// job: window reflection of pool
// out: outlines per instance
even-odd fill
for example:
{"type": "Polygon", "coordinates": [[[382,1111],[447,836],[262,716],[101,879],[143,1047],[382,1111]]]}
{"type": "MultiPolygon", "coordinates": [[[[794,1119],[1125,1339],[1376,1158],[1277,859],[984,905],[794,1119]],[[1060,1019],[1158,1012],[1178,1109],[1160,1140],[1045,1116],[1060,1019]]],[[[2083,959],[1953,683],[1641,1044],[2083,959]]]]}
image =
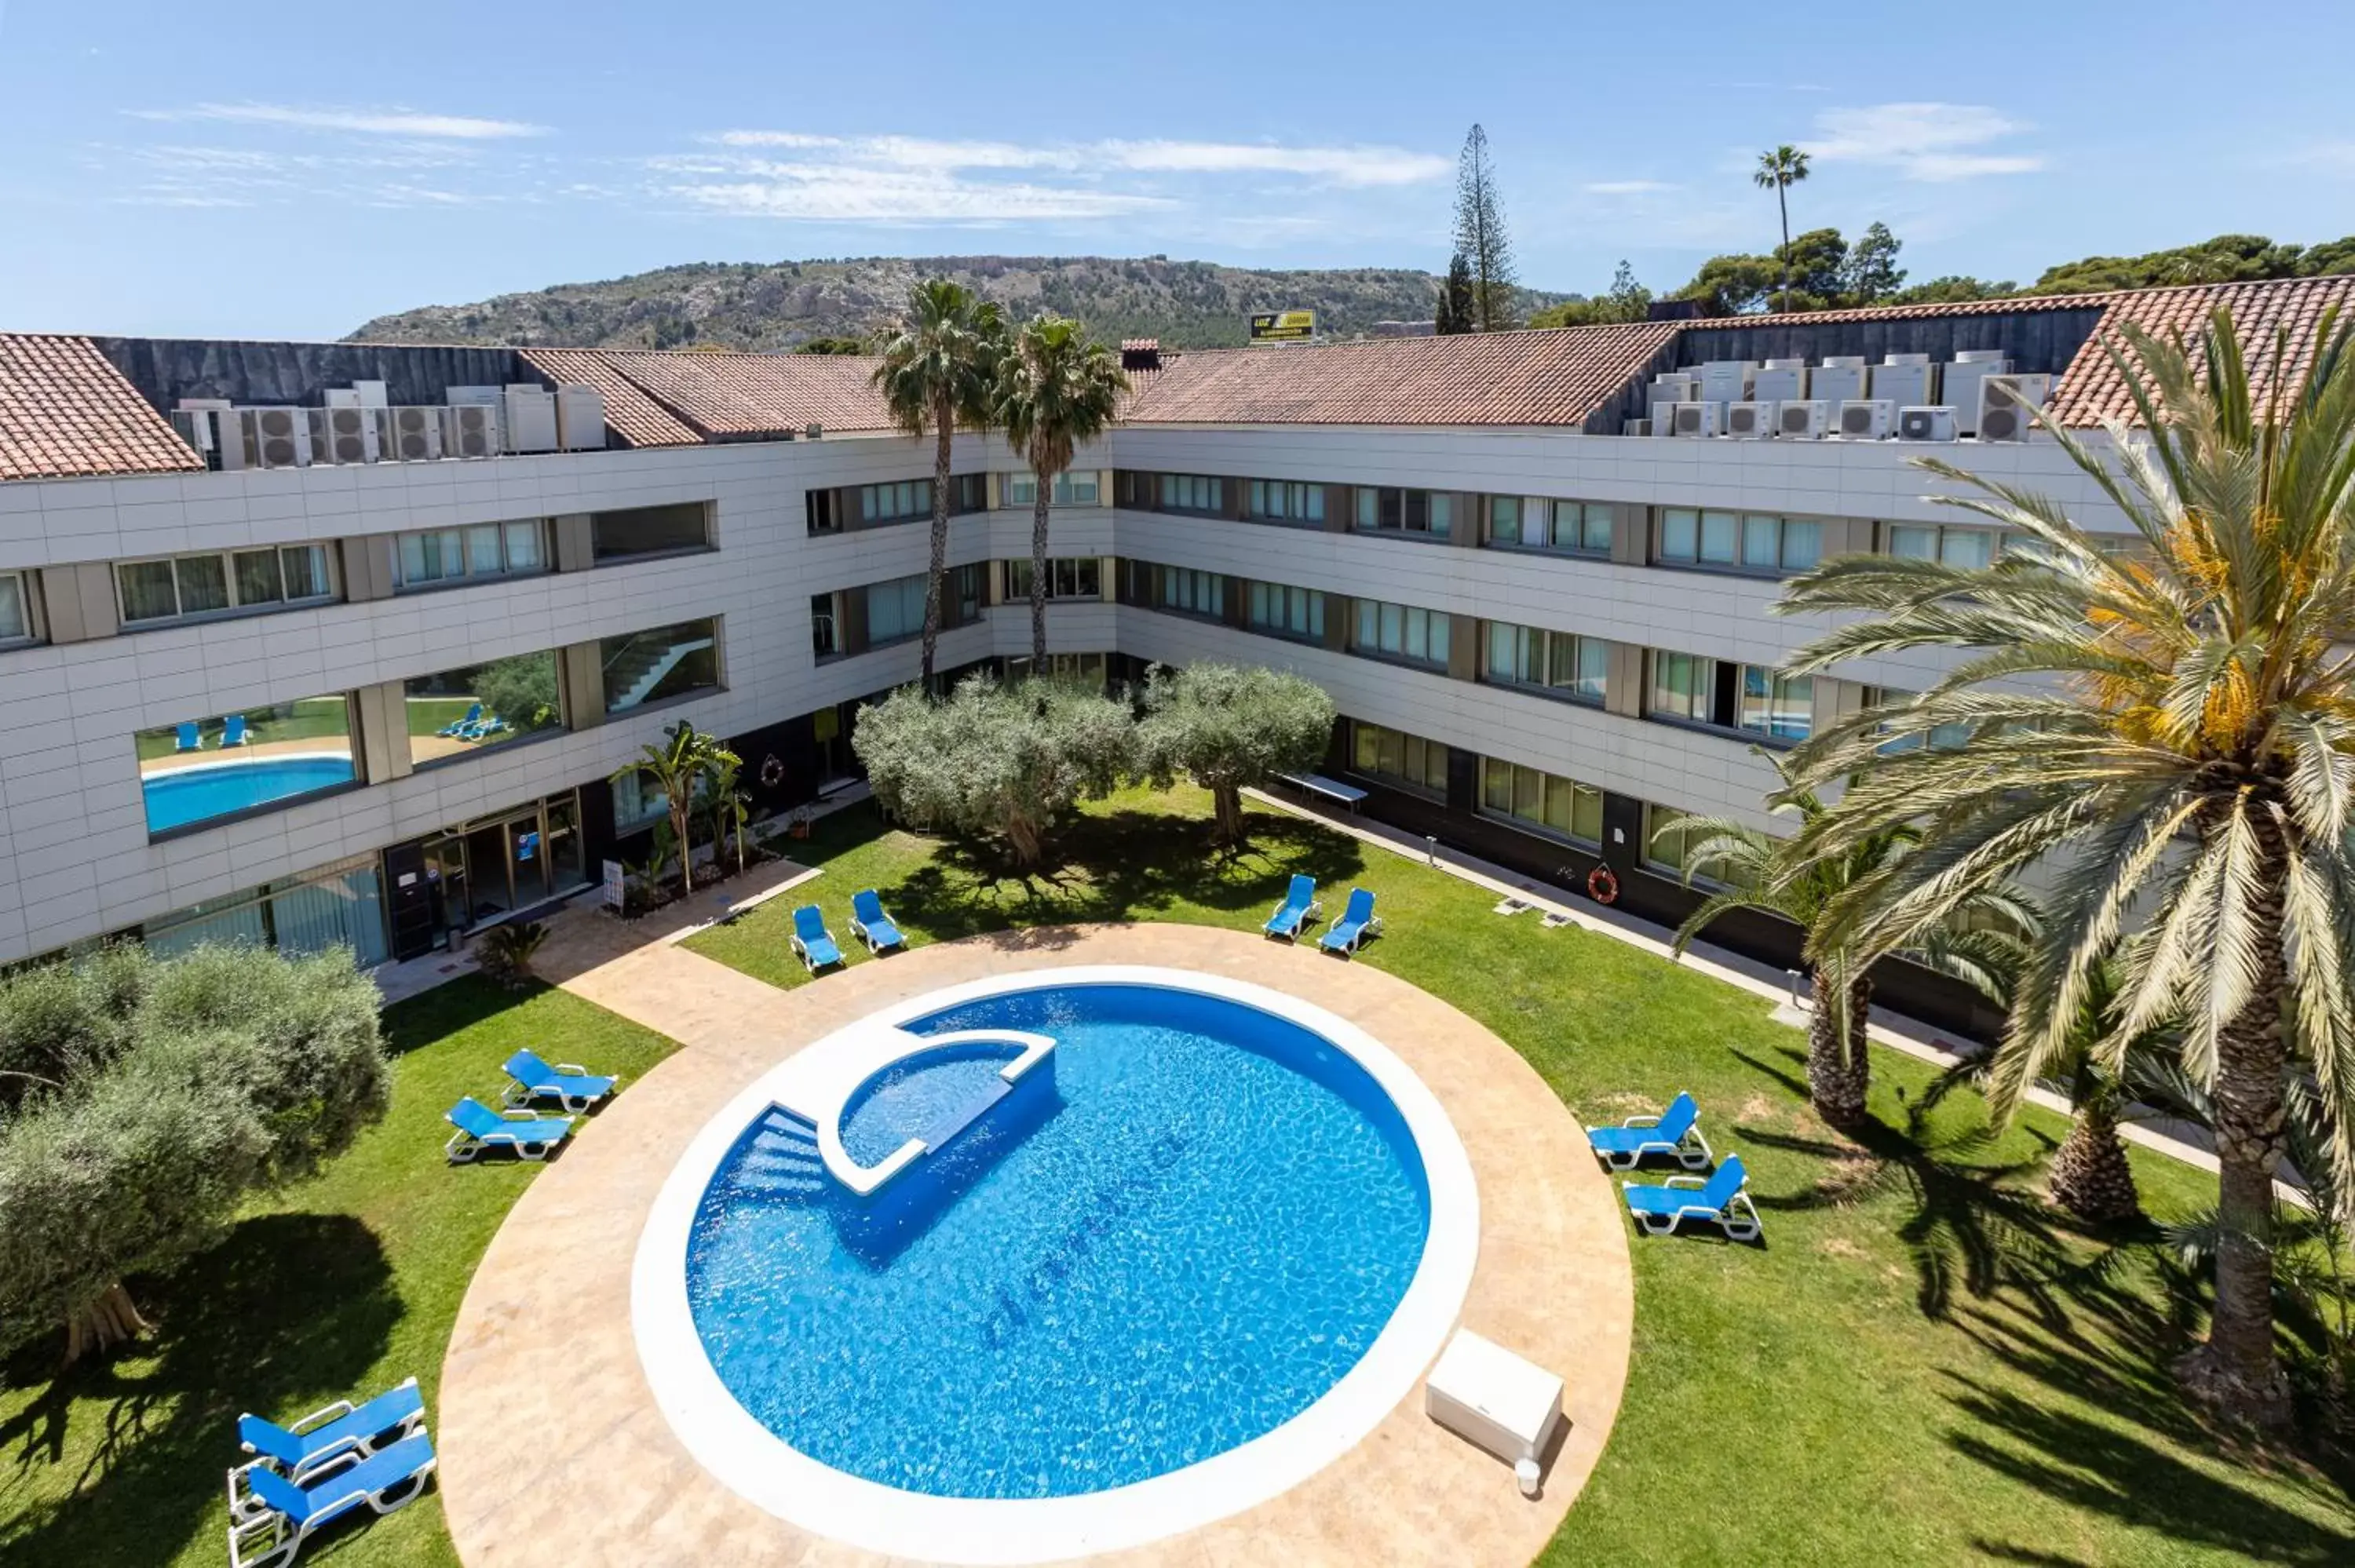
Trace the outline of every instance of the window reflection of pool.
{"type": "Polygon", "coordinates": [[[155,834],[350,783],[357,778],[352,757],[346,753],[303,753],[291,755],[254,757],[153,770],[142,778],[148,832],[155,834]]]}

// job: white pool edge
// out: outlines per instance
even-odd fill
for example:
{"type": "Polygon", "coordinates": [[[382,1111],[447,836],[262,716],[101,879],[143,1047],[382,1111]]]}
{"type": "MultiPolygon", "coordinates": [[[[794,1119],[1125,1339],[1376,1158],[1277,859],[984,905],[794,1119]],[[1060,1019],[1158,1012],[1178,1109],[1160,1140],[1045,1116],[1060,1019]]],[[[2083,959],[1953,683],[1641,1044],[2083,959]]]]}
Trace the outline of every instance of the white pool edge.
{"type": "Polygon", "coordinates": [[[1367,1032],[1326,1010],[1270,988],[1216,976],[1159,967],[1103,965],[1053,969],[998,976],[937,990],[879,1011],[815,1043],[750,1084],[702,1128],[672,1171],[651,1208],[632,1265],[632,1330],[657,1407],[695,1459],[730,1489],[780,1519],[816,1534],[886,1555],[983,1565],[1050,1561],[1145,1545],[1234,1515],[1291,1489],[1357,1446],[1411,1393],[1457,1321],[1478,1258],[1478,1196],[1467,1153],[1439,1100],[1408,1066],[1367,1032]],[[856,1085],[865,1051],[889,1048],[875,1030],[1004,992],[1082,985],[1154,985],[1228,999],[1280,1016],[1321,1036],[1362,1066],[1396,1106],[1421,1154],[1430,1195],[1431,1223],[1421,1263],[1392,1315],[1359,1362],[1301,1414],[1268,1433],[1196,1465],[1105,1492],[1042,1499],[954,1499],[898,1489],[835,1470],[794,1450],[743,1410],[713,1371],[694,1324],[687,1293],[687,1253],[696,1212],[713,1174],[753,1118],[815,1077],[856,1085]]]}

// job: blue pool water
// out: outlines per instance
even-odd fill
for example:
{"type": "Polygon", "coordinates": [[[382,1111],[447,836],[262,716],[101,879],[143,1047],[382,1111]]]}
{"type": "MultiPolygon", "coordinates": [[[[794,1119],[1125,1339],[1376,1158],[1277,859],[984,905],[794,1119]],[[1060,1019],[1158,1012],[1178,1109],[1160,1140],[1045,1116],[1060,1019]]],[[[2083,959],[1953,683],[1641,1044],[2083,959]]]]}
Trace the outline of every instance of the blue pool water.
{"type": "MultiPolygon", "coordinates": [[[[1054,1036],[1053,1079],[1009,1094],[965,1133],[863,1202],[825,1178],[808,1124],[778,1111],[758,1120],[723,1162],[699,1205],[688,1254],[688,1303],[713,1367],[736,1400],[785,1443],[824,1464],[889,1486],[954,1498],[1043,1498],[1101,1491],[1194,1464],[1275,1428],[1324,1393],[1363,1356],[1397,1306],[1421,1261],[1431,1217],[1423,1167],[1401,1117],[1362,1067],[1312,1032],[1249,1006],[1187,991],[1144,986],[1082,986],[1008,993],[917,1020],[914,1033],[1001,1026],[1054,1036]]],[[[847,1107],[846,1145],[865,1164],[981,1089],[1014,1053],[946,1048],[864,1085],[847,1107]]]]}
{"type": "Polygon", "coordinates": [[[146,778],[143,786],[148,831],[156,833],[351,781],[356,775],[349,757],[299,756],[276,758],[266,757],[168,770],[146,778]]]}

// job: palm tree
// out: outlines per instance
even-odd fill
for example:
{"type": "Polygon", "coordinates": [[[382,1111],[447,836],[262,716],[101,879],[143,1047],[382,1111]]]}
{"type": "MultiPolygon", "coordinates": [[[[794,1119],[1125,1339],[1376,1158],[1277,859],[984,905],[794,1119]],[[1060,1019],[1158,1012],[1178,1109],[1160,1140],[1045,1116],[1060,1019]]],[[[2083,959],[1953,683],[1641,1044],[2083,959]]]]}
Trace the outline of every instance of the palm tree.
{"type": "MultiPolygon", "coordinates": [[[[1688,916],[1677,933],[1675,948],[1679,958],[1706,927],[1729,911],[1750,910],[1777,915],[1806,932],[1812,969],[1807,1074],[1811,1104],[1828,1124],[1852,1128],[1866,1120],[1870,1077],[1866,1028],[1872,990],[1868,963],[1841,942],[1817,939],[1827,912],[1839,895],[1904,853],[1918,835],[1902,821],[1860,839],[1836,856],[1798,853],[1799,838],[1777,838],[1729,818],[1681,818],[1666,831],[1682,833],[1687,845],[1686,883],[1701,876],[1724,885],[1688,916]]],[[[1781,807],[1812,824],[1828,810],[1814,790],[1785,789],[1781,807]]],[[[2002,895],[1991,893],[1972,906],[2000,918],[2009,906],[2002,895]]],[[[1790,784],[1784,758],[1769,758],[1790,784]]]]}
{"type": "MultiPolygon", "coordinates": [[[[610,779],[614,783],[639,773],[651,778],[666,797],[667,821],[677,845],[684,892],[692,894],[690,828],[695,791],[707,779],[727,768],[741,767],[741,758],[713,735],[698,731],[685,719],[666,732],[664,744],[645,744],[638,758],[615,770],[610,779]]],[[[650,874],[659,877],[659,856],[650,874]]]]}
{"type": "Polygon", "coordinates": [[[2232,1415],[2272,1426],[2290,1414],[2273,1326],[2272,1181],[2285,1146],[2284,1073],[2300,1065],[2316,1079],[2342,1171],[2355,1148],[2355,376],[2349,331],[2327,313],[2309,344],[2275,334],[2271,366],[2311,366],[2302,387],[2277,382],[2259,399],[2229,312],[2218,310],[2192,350],[2128,326],[2109,358],[2137,408],[2142,433],[2112,424],[2109,453],[2041,418],[2061,448],[2136,529],[2126,549],[2107,548],[2049,499],[1932,461],[1922,466],[1964,488],[1945,500],[2013,531],[2023,542],[1980,569],[1887,556],[1844,556],[1792,580],[1785,609],[1861,613],[1801,652],[1797,671],[1929,649],[1966,651],[1949,674],[1919,696],[1873,705],[1804,746],[1795,760],[1800,785],[1858,773],[1841,801],[1802,833],[1813,851],[1836,854],[1903,822],[1919,826],[1923,847],[1846,893],[1828,914],[1827,936],[1870,949],[2034,861],[2049,866],[2053,894],[1990,1077],[1999,1110],[2064,1055],[2099,967],[2115,948],[2124,964],[2122,1005],[2101,1053],[2115,1065],[2128,1040],[2161,1020],[2179,1017],[2182,1066],[2213,1100],[2222,1228],[2209,1339],[2178,1366],[2193,1394],[2232,1415]],[[1966,726],[1967,744],[1883,754],[1885,735],[1924,736],[1940,725],[1966,726]]]}
{"type": "Polygon", "coordinates": [[[899,429],[914,437],[934,436],[932,522],[922,638],[922,674],[928,690],[932,679],[940,626],[948,535],[953,439],[955,429],[986,429],[990,412],[990,395],[1003,343],[1004,324],[998,307],[952,281],[935,278],[911,286],[902,325],[886,343],[872,378],[899,429]]]}
{"type": "Polygon", "coordinates": [[[1783,271],[1782,309],[1786,313],[1790,308],[1791,278],[1790,271],[1790,242],[1786,195],[1788,187],[1807,178],[1809,169],[1808,154],[1789,144],[1783,144],[1760,154],[1753,181],[1760,188],[1773,188],[1777,196],[1781,222],[1782,244],[1779,253],[1783,271]]]}
{"type": "Polygon", "coordinates": [[[1055,478],[1068,469],[1078,447],[1103,435],[1129,386],[1116,355],[1101,344],[1084,336],[1081,323],[1057,316],[1041,314],[1020,326],[1002,362],[994,409],[1012,445],[1022,453],[1035,475],[1036,490],[1031,557],[1030,602],[1034,669],[1044,670],[1047,659],[1045,607],[1049,580],[1047,549],[1050,494],[1055,478]]]}

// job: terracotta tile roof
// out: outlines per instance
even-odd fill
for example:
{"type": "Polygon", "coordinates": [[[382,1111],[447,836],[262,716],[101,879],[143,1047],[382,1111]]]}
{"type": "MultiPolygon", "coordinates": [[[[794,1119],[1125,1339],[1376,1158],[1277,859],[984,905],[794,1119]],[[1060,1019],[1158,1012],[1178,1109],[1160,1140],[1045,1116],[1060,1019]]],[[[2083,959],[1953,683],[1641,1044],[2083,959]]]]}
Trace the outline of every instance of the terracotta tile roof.
{"type": "Polygon", "coordinates": [[[593,350],[528,347],[517,350],[523,362],[558,385],[591,385],[602,392],[606,426],[632,448],[701,444],[702,438],[614,366],[605,353],[593,350]]]}
{"type": "Polygon", "coordinates": [[[830,431],[876,431],[893,429],[889,411],[870,381],[878,359],[856,355],[712,354],[644,350],[606,350],[598,355],[706,440],[753,440],[799,435],[806,425],[817,422],[830,431]]]}
{"type": "Polygon", "coordinates": [[[1134,400],[1124,418],[1138,423],[1577,425],[1614,399],[1678,335],[1684,323],[1642,323],[1482,334],[1366,340],[1329,344],[1196,352],[1171,361],[1134,400]]]}
{"type": "Polygon", "coordinates": [[[202,470],[202,460],[86,337],[0,333],[0,481],[202,470]]]}
{"type": "Polygon", "coordinates": [[[2064,309],[2099,309],[2127,295],[2112,291],[1864,307],[1794,314],[1768,313],[1733,316],[1698,317],[1675,323],[1688,329],[1765,328],[1811,323],[1828,324],[1849,323],[1913,320],[2028,313],[2064,309]]]}
{"type": "Polygon", "coordinates": [[[1143,352],[1157,352],[1161,346],[1158,337],[1123,338],[1119,345],[1122,353],[1143,352]]]}
{"type": "Polygon", "coordinates": [[[2161,339],[2177,332],[2192,346],[2195,364],[2205,364],[2197,337],[2218,305],[2230,308],[2260,404],[2272,394],[2276,376],[2286,376],[2286,391],[2293,396],[2305,385],[2319,318],[2334,306],[2345,312],[2355,306],[2355,274],[2309,279],[2201,285],[2109,294],[2101,327],[2080,349],[2055,387],[2050,406],[2057,421],[2066,427],[2091,427],[2111,418],[2132,421],[2137,418],[2128,386],[2111,361],[2105,344],[2126,345],[2116,329],[2128,322],[2161,339]],[[2275,334],[2285,328],[2288,335],[2286,364],[2275,365],[2275,334]]]}

